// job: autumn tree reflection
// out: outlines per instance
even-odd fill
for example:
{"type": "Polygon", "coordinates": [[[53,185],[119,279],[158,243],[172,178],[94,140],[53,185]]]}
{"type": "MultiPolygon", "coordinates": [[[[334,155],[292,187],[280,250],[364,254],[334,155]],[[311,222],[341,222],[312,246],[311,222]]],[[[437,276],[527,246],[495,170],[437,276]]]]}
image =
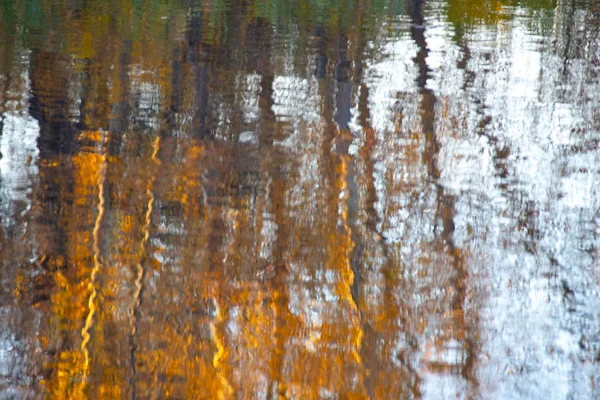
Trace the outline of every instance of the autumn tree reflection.
{"type": "Polygon", "coordinates": [[[584,394],[597,359],[598,341],[590,318],[596,304],[582,293],[595,287],[597,252],[597,202],[594,152],[598,145],[597,78],[597,6],[583,3],[501,2],[372,1],[254,0],[243,2],[157,1],[55,2],[4,3],[0,11],[6,34],[0,39],[1,157],[0,162],[0,397],[87,398],[388,398],[485,397],[496,386],[510,397],[514,382],[539,383],[535,367],[548,373],[569,368],[576,372],[564,386],[584,394]],[[534,308],[545,318],[531,329],[553,328],[552,334],[529,343],[510,323],[534,308]],[[532,168],[551,171],[548,184],[526,178],[532,168]],[[515,53],[537,68],[532,74],[508,62],[515,53]],[[532,366],[528,350],[544,361],[532,366]]]}

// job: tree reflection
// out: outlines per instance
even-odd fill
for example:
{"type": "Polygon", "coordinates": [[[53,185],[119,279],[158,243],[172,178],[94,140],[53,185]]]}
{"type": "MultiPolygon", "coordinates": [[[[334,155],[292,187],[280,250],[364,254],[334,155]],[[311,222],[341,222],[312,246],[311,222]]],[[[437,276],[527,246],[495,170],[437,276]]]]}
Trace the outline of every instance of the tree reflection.
{"type": "Polygon", "coordinates": [[[291,1],[203,2],[190,1],[56,2],[5,3],[0,11],[5,34],[0,41],[2,136],[0,184],[3,332],[0,336],[0,396],[63,398],[431,398],[456,395],[471,398],[522,393],[512,387],[544,387],[534,371],[577,370],[565,385],[572,395],[595,395],[587,383],[597,362],[598,344],[593,315],[597,300],[585,292],[597,287],[597,197],[594,154],[597,144],[597,5],[540,1],[502,2],[291,1]],[[539,325],[527,321],[535,311],[544,315],[539,325]],[[535,167],[544,177],[537,180],[527,173],[535,167]],[[510,61],[513,56],[532,66],[524,68],[510,61]],[[522,335],[525,325],[536,340],[522,335]]]}

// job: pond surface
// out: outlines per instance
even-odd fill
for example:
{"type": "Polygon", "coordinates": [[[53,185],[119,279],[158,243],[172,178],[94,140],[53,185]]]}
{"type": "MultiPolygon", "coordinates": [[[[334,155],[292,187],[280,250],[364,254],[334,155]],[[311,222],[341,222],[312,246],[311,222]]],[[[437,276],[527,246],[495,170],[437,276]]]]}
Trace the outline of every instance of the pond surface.
{"type": "Polygon", "coordinates": [[[97,399],[600,399],[600,4],[596,1],[529,0],[515,1],[331,0],[161,1],[12,0],[0,4],[0,398],[97,399]]]}

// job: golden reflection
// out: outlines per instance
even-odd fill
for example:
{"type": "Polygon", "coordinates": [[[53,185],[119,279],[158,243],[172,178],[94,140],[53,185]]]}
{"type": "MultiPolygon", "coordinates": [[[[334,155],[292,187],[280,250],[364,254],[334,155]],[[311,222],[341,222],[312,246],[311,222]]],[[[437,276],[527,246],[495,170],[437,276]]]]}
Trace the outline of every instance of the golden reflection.
{"type": "MultiPolygon", "coordinates": [[[[88,301],[88,314],[85,320],[85,324],[82,330],[82,339],[81,348],[84,354],[83,379],[85,381],[89,373],[90,361],[89,350],[87,346],[91,338],[90,334],[94,321],[94,314],[96,310],[95,302],[97,295],[96,284],[97,286],[96,278],[102,266],[102,259],[100,247],[100,231],[103,220],[105,210],[104,206],[105,202],[105,185],[107,165],[107,161],[105,155],[100,155],[100,157],[93,160],[89,159],[84,161],[76,159],[74,160],[75,164],[80,164],[89,163],[100,164],[97,173],[98,181],[97,185],[98,191],[98,199],[97,214],[92,233],[93,247],[93,265],[88,286],[90,293],[88,301]]],[[[103,139],[100,145],[103,146],[103,139]]]]}
{"type": "Polygon", "coordinates": [[[355,361],[359,366],[361,362],[360,354],[363,334],[360,321],[360,316],[357,303],[351,293],[351,288],[354,282],[355,277],[350,264],[350,258],[355,245],[352,240],[352,234],[351,229],[348,223],[348,201],[350,196],[348,182],[348,164],[350,157],[347,155],[342,155],[337,170],[338,179],[337,184],[340,195],[339,198],[340,202],[341,214],[342,233],[335,234],[339,241],[337,248],[330,251],[332,258],[332,263],[336,263],[339,267],[341,278],[338,290],[340,298],[351,305],[353,317],[351,321],[354,322],[350,342],[352,345],[352,353],[355,361]]]}
{"type": "Polygon", "coordinates": [[[135,290],[133,296],[133,300],[130,312],[131,334],[130,332],[131,360],[131,375],[129,379],[129,383],[131,387],[132,395],[135,399],[136,393],[135,391],[137,366],[136,355],[137,347],[135,343],[140,302],[141,302],[141,295],[143,288],[143,282],[145,273],[144,264],[148,260],[147,247],[150,238],[151,218],[153,212],[155,199],[153,191],[154,182],[156,174],[156,167],[160,166],[160,161],[157,156],[160,149],[160,137],[157,137],[154,143],[154,149],[151,158],[152,163],[150,172],[151,176],[146,189],[146,194],[148,198],[142,231],[142,239],[139,247],[138,260],[135,271],[136,275],[134,283],[135,290]]]}
{"type": "Polygon", "coordinates": [[[233,390],[229,383],[228,379],[225,372],[226,370],[226,364],[223,364],[227,356],[222,334],[218,331],[223,328],[224,318],[223,313],[217,301],[213,298],[215,309],[215,315],[214,320],[210,325],[211,333],[216,350],[213,356],[212,363],[217,372],[217,376],[219,384],[218,390],[216,394],[219,399],[229,398],[233,394],[233,390]]]}

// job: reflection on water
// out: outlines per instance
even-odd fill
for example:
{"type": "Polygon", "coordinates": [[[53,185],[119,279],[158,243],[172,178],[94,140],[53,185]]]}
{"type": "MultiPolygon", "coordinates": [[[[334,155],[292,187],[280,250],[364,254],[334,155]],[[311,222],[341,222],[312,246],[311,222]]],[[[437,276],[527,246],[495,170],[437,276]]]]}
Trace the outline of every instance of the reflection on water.
{"type": "Polygon", "coordinates": [[[246,1],[5,1],[0,8],[0,153],[0,398],[203,398],[580,399],[600,398],[600,7],[597,2],[540,0],[506,1],[373,1],[252,0],[246,1]]]}

